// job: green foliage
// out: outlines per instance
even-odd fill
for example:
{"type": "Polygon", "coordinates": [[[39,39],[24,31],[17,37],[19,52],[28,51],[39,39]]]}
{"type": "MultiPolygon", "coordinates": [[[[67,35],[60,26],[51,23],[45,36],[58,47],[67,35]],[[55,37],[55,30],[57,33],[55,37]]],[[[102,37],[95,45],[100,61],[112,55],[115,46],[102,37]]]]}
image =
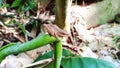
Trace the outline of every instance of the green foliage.
{"type": "Polygon", "coordinates": [[[51,51],[39,56],[38,57],[34,62],[41,61],[39,60],[47,59],[53,57],[54,51],[53,50],[51,51]]]}
{"type": "Polygon", "coordinates": [[[54,56],[55,54],[54,59],[55,57],[54,63],[55,61],[54,66],[55,68],[59,68],[60,66],[62,55],[62,42],[60,40],[53,37],[49,35],[42,35],[28,42],[21,44],[9,44],[1,48],[0,49],[0,61],[1,63],[3,59],[7,56],[11,54],[14,54],[23,52],[31,50],[45,45],[51,43],[55,42],[53,43],[55,44],[54,47],[55,45],[54,50],[55,48],[54,52],[55,50],[54,56]]]}
{"type": "Polygon", "coordinates": [[[120,50],[120,44],[116,46],[118,47],[117,48],[120,50]]]}
{"type": "Polygon", "coordinates": [[[24,35],[26,35],[26,30],[24,25],[19,23],[19,22],[14,21],[15,24],[20,28],[24,35]]]}
{"type": "Polygon", "coordinates": [[[25,13],[26,11],[30,10],[30,9],[35,7],[35,5],[33,1],[28,1],[28,4],[25,6],[23,10],[24,10],[25,13]]]}
{"type": "Polygon", "coordinates": [[[43,24],[41,19],[37,19],[31,18],[29,22],[33,25],[33,28],[35,28],[42,24],[43,24]]]}
{"type": "MultiPolygon", "coordinates": [[[[51,51],[39,56],[38,57],[34,62],[35,62],[45,59],[52,58],[54,54],[54,51],[53,50],[51,51]]],[[[63,49],[62,54],[63,57],[67,57],[75,55],[73,54],[69,51],[65,49],[63,49]]]]}
{"type": "Polygon", "coordinates": [[[108,62],[98,59],[91,58],[87,57],[79,58],[81,57],[72,57],[70,58],[64,58],[62,61],[61,66],[64,68],[116,68],[114,65],[108,62]]]}
{"type": "Polygon", "coordinates": [[[29,10],[30,8],[30,6],[25,6],[23,10],[25,12],[29,10]]]}
{"type": "MultiPolygon", "coordinates": [[[[50,51],[45,53],[45,54],[38,56],[38,57],[34,62],[40,61],[46,59],[52,58],[54,55],[54,50],[50,51]]],[[[73,56],[75,55],[68,50],[64,49],[62,51],[62,57],[68,57],[73,56]]],[[[37,67],[42,65],[37,65],[39,66],[34,66],[31,68],[37,67]]]]}
{"type": "Polygon", "coordinates": [[[59,39],[59,41],[54,42],[54,68],[59,68],[61,63],[62,55],[62,43],[59,39]]]}
{"type": "Polygon", "coordinates": [[[117,44],[117,43],[120,38],[119,36],[115,36],[113,39],[115,45],[119,50],[120,48],[120,44],[117,44]]]}
{"type": "Polygon", "coordinates": [[[9,7],[9,4],[5,3],[1,6],[4,8],[5,7],[9,7]]]}
{"type": "Polygon", "coordinates": [[[22,12],[25,11],[23,12],[29,11],[29,10],[34,8],[35,6],[34,0],[14,0],[12,4],[11,3],[11,7],[9,3],[2,3],[2,0],[0,0],[0,7],[7,7],[12,8],[16,8],[18,12],[22,12]]]}
{"type": "MultiPolygon", "coordinates": [[[[65,58],[67,57],[63,58],[62,59],[61,64],[61,68],[116,68],[116,66],[109,62],[99,59],[91,58],[87,57],[83,57],[75,56],[73,57],[69,57],[65,58]]],[[[53,62],[52,62],[46,67],[44,68],[52,68],[53,66],[53,62]]]]}
{"type": "Polygon", "coordinates": [[[18,44],[16,43],[11,43],[4,46],[5,47],[0,48],[0,51],[10,46],[18,44]]]}
{"type": "Polygon", "coordinates": [[[12,4],[11,6],[12,8],[17,7],[19,6],[22,0],[15,0],[12,4]]]}
{"type": "Polygon", "coordinates": [[[120,17],[118,16],[116,16],[115,21],[120,24],[120,17]]]}
{"type": "Polygon", "coordinates": [[[2,5],[2,0],[0,0],[0,8],[2,5]]]}
{"type": "Polygon", "coordinates": [[[115,36],[113,39],[113,40],[116,44],[119,38],[118,36],[115,36]]]}
{"type": "Polygon", "coordinates": [[[33,1],[29,1],[28,4],[31,8],[33,8],[35,4],[34,3],[33,1]]]}
{"type": "Polygon", "coordinates": [[[40,47],[50,43],[52,43],[56,41],[57,41],[57,39],[49,35],[45,34],[44,34],[40,36],[39,36],[36,38],[28,42],[21,44],[11,44],[9,47],[8,45],[4,47],[0,48],[0,62],[7,56],[11,54],[15,54],[27,51],[40,47]],[[46,42],[46,40],[47,40],[47,41],[46,42]]]}
{"type": "MultiPolygon", "coordinates": [[[[45,67],[48,68],[59,68],[61,64],[61,67],[66,68],[114,68],[116,67],[112,64],[108,62],[98,59],[90,58],[86,57],[82,57],[76,56],[69,51],[67,50],[62,49],[62,42],[56,38],[53,37],[49,35],[42,35],[32,40],[22,44],[15,43],[6,45],[4,47],[0,48],[0,61],[1,63],[3,59],[7,56],[11,54],[14,54],[23,52],[27,51],[43,46],[47,44],[54,43],[54,51],[49,51],[51,52],[45,53],[45,54],[38,57],[34,62],[39,61],[41,60],[50,58],[54,56],[54,61],[50,63],[50,64],[45,67]]],[[[67,3],[65,3],[69,0],[62,0],[64,1],[59,0],[55,0],[56,2],[56,9],[54,9],[56,12],[56,17],[55,24],[59,26],[59,27],[63,29],[65,26],[65,21],[66,13],[65,15],[66,7],[67,3]]],[[[26,12],[35,7],[35,4],[33,0],[14,0],[14,1],[11,6],[11,8],[17,8],[18,12],[26,12]]],[[[17,25],[22,31],[24,34],[25,36],[26,34],[26,30],[23,24],[21,24],[18,22],[14,21],[17,25]]],[[[37,24],[41,22],[41,20],[35,19],[34,18],[33,23],[31,20],[31,24],[32,23],[34,27],[36,27],[39,25],[37,24]]],[[[6,3],[2,4],[2,0],[0,0],[0,8],[1,6],[4,7],[9,7],[9,4],[6,3]]],[[[44,5],[49,1],[47,0],[40,0],[42,4],[43,2],[44,4],[44,5]]],[[[116,42],[116,44],[119,38],[116,36],[115,35],[114,40],[116,42]]],[[[107,17],[103,18],[106,19],[107,17]]],[[[110,3],[109,7],[111,5],[110,3]]],[[[106,9],[105,7],[104,10],[106,9]]],[[[109,18],[110,16],[108,15],[109,18]]],[[[100,20],[103,21],[105,20],[100,20]]]]}
{"type": "MultiPolygon", "coordinates": [[[[62,55],[63,57],[61,63],[61,67],[64,68],[116,68],[116,66],[113,66],[115,65],[111,63],[100,59],[91,58],[87,57],[83,57],[77,56],[73,54],[69,51],[65,49],[63,49],[62,55]]],[[[35,62],[45,59],[52,58],[54,54],[54,51],[51,51],[49,52],[39,56],[35,61],[35,62]]],[[[53,68],[54,62],[55,61],[52,62],[45,67],[43,68],[53,68]]],[[[34,68],[33,66],[32,68],[34,68]]]]}

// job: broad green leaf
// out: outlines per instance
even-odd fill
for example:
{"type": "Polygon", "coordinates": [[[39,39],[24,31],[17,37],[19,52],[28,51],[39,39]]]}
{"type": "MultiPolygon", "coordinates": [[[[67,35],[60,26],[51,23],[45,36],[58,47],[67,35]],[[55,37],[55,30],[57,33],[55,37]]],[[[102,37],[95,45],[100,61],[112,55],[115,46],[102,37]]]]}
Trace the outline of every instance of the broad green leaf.
{"type": "Polygon", "coordinates": [[[17,7],[20,5],[21,0],[15,0],[12,4],[11,6],[12,8],[17,7]]]}
{"type": "Polygon", "coordinates": [[[87,57],[82,58],[78,57],[72,57],[70,58],[65,58],[63,59],[61,64],[63,68],[114,68],[116,67],[112,64],[106,61],[105,61],[98,59],[91,58],[87,57]]]}
{"type": "MultiPolygon", "coordinates": [[[[52,51],[51,51],[39,56],[38,57],[34,62],[35,62],[46,59],[51,58],[53,57],[54,53],[53,49],[52,51]]],[[[64,57],[74,56],[74,54],[72,54],[69,50],[63,49],[62,54],[63,58],[64,57]]],[[[32,66],[32,68],[33,68],[33,67],[32,66]]]]}
{"type": "MultiPolygon", "coordinates": [[[[39,56],[38,57],[34,62],[39,61],[45,59],[52,58],[54,53],[53,49],[52,51],[51,51],[39,56]]],[[[62,55],[65,57],[73,56],[75,54],[73,54],[69,51],[65,49],[63,49],[62,55]]]]}
{"type": "MultiPolygon", "coordinates": [[[[77,56],[73,57],[63,58],[61,64],[61,68],[115,68],[117,67],[113,64],[109,62],[99,59],[92,58],[88,57],[80,57],[77,56]]],[[[52,68],[53,66],[53,62],[49,64],[46,68],[52,68]]]]}

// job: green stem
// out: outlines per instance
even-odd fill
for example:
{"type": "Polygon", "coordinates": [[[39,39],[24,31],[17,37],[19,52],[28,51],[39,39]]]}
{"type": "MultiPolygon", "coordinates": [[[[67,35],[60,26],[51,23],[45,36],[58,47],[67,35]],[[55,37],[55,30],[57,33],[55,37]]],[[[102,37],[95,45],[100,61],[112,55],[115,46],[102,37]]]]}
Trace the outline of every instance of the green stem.
{"type": "Polygon", "coordinates": [[[9,46],[7,46],[0,48],[0,63],[1,63],[3,59],[7,56],[11,54],[14,54],[23,52],[31,50],[45,45],[51,43],[55,42],[56,40],[57,42],[57,39],[49,35],[45,34],[46,35],[42,35],[28,42],[21,44],[13,44],[9,46]]]}
{"type": "Polygon", "coordinates": [[[60,68],[61,61],[62,57],[62,42],[60,40],[55,42],[54,51],[55,51],[54,54],[54,60],[55,58],[54,63],[54,68],[60,68]]]}

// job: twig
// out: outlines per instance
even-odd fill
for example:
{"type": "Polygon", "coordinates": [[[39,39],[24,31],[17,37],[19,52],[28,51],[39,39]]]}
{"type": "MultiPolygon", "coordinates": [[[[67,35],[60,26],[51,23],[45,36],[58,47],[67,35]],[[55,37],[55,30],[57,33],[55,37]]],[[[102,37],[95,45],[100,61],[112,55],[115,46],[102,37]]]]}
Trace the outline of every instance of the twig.
{"type": "Polygon", "coordinates": [[[51,58],[47,59],[45,59],[34,63],[32,64],[23,66],[22,68],[25,68],[37,65],[39,64],[48,63],[54,60],[51,58]]]}

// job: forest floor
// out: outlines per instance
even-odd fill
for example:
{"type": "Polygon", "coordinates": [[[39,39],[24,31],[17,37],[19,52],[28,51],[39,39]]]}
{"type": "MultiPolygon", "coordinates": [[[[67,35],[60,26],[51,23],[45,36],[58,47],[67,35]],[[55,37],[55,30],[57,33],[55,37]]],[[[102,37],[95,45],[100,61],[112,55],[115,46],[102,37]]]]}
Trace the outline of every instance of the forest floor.
{"type": "MultiPolygon", "coordinates": [[[[116,22],[111,23],[107,23],[103,24],[100,25],[95,27],[91,27],[90,29],[87,29],[85,25],[81,23],[78,22],[80,21],[75,21],[78,19],[73,18],[74,20],[71,25],[71,38],[69,43],[63,40],[63,47],[68,46],[72,48],[76,48],[77,50],[76,54],[79,54],[80,56],[87,57],[99,58],[110,62],[114,64],[118,67],[120,67],[120,50],[119,52],[120,46],[120,24],[114,23],[116,22]]],[[[0,19],[6,23],[0,22],[0,47],[5,46],[5,45],[10,43],[17,42],[23,43],[24,42],[29,41],[42,33],[43,28],[40,27],[42,22],[52,22],[55,20],[55,16],[53,15],[49,15],[49,13],[48,12],[40,13],[42,14],[36,16],[27,17],[27,16],[29,16],[29,12],[27,13],[26,13],[26,17],[23,18],[21,18],[24,14],[19,15],[15,13],[14,12],[14,11],[9,12],[5,13],[1,11],[0,12],[2,13],[0,14],[4,16],[0,16],[0,19]],[[18,22],[16,23],[14,23],[14,20],[18,22]],[[14,17],[12,17],[10,18],[9,15],[14,17]],[[20,23],[20,24],[17,23],[21,22],[20,23]],[[23,25],[23,26],[21,25],[22,23],[23,25]],[[39,20],[38,17],[38,16],[39,16],[39,20]],[[24,28],[25,26],[25,30],[24,28]],[[25,32],[26,30],[26,34],[25,32]]],[[[13,68],[17,66],[17,68],[21,67],[21,65],[25,66],[30,64],[39,54],[42,54],[46,52],[51,50],[53,48],[49,45],[42,47],[34,50],[18,54],[19,55],[11,55],[7,56],[5,60],[1,63],[1,67],[0,68],[6,66],[6,68],[13,68]]],[[[6,10],[5,8],[4,10],[6,10]]]]}

